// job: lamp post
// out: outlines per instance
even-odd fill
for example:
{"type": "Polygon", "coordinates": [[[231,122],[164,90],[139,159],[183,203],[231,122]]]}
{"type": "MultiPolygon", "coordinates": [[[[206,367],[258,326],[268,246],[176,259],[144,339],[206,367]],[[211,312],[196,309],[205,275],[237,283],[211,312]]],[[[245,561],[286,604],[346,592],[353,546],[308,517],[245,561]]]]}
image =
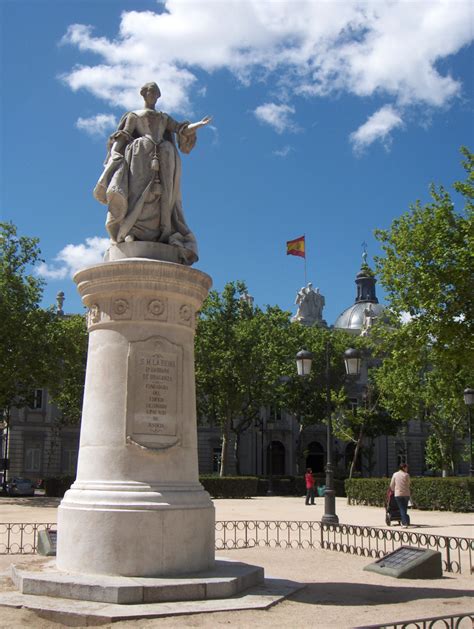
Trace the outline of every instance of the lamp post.
{"type": "Polygon", "coordinates": [[[6,481],[7,472],[9,467],[8,452],[9,428],[9,422],[0,415],[0,460],[3,473],[2,476],[2,482],[0,488],[3,492],[6,492],[6,487],[7,479],[6,481]]]}
{"type": "Polygon", "coordinates": [[[473,449],[473,442],[472,440],[473,436],[471,412],[471,407],[474,403],[474,389],[468,387],[464,391],[464,401],[467,407],[468,417],[468,424],[469,446],[469,475],[470,477],[474,476],[473,449]]]}
{"type": "MultiPolygon", "coordinates": [[[[335,525],[339,523],[339,519],[336,513],[336,506],[334,484],[333,459],[333,445],[332,424],[330,394],[329,369],[330,364],[329,359],[329,353],[330,345],[328,341],[326,344],[326,363],[325,367],[326,393],[326,404],[327,426],[326,434],[327,444],[326,477],[325,504],[325,512],[321,520],[322,524],[335,525]]],[[[298,375],[303,377],[310,374],[313,355],[306,350],[301,350],[296,357],[298,375]]]]}
{"type": "MultiPolygon", "coordinates": [[[[346,374],[349,377],[356,379],[360,376],[361,371],[362,359],[359,350],[352,348],[348,348],[344,353],[344,359],[346,374]]],[[[350,478],[352,473],[357,461],[360,444],[360,439],[358,439],[354,454],[353,460],[350,471],[350,478]]],[[[369,386],[365,386],[362,395],[362,399],[366,408],[367,408],[367,403],[370,398],[369,386]]],[[[386,458],[388,461],[388,446],[386,441],[386,458]]]]}

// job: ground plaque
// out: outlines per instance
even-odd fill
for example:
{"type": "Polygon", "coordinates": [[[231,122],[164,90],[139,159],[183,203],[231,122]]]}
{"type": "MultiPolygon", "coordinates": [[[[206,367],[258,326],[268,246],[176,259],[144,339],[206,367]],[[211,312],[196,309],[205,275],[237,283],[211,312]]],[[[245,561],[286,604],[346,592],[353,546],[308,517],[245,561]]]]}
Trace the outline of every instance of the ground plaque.
{"type": "Polygon", "coordinates": [[[363,569],[398,578],[438,578],[442,576],[442,566],[441,553],[436,551],[405,546],[403,546],[398,549],[374,562],[363,569]]]}

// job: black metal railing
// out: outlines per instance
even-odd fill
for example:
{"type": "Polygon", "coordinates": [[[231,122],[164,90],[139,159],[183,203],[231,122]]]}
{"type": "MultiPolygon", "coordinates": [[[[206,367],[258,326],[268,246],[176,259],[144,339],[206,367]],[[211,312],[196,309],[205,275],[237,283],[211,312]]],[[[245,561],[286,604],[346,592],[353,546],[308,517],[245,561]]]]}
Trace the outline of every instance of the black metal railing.
{"type": "Polygon", "coordinates": [[[323,526],[321,548],[360,555],[365,557],[380,558],[402,546],[408,546],[439,551],[442,556],[443,571],[449,573],[461,573],[474,574],[474,539],[448,536],[442,536],[405,530],[395,530],[373,527],[341,524],[335,527],[323,526]]]}
{"type": "Polygon", "coordinates": [[[241,521],[216,521],[216,550],[229,550],[241,548],[266,547],[304,549],[326,549],[375,559],[380,558],[402,546],[412,546],[442,552],[443,572],[474,574],[474,538],[441,536],[404,530],[395,530],[364,526],[342,524],[336,525],[327,525],[317,521],[269,521],[243,520],[241,521]]]}
{"type": "Polygon", "coordinates": [[[353,628],[356,629],[471,629],[474,625],[474,612],[447,616],[418,619],[405,620],[386,624],[369,625],[353,628]]]}
{"type": "Polygon", "coordinates": [[[37,549],[38,533],[42,530],[48,530],[52,528],[56,528],[56,524],[52,523],[0,523],[0,555],[11,554],[35,554],[37,549]]]}
{"type": "MultiPolygon", "coordinates": [[[[215,527],[216,534],[215,545],[217,551],[261,547],[289,549],[322,549],[351,554],[374,559],[380,558],[402,546],[407,546],[435,550],[441,552],[444,572],[474,574],[474,538],[442,536],[405,530],[395,530],[347,524],[327,525],[317,521],[232,520],[217,521],[215,527]]],[[[0,555],[9,554],[36,554],[38,531],[57,527],[55,523],[8,523],[0,525],[0,555]]]]}

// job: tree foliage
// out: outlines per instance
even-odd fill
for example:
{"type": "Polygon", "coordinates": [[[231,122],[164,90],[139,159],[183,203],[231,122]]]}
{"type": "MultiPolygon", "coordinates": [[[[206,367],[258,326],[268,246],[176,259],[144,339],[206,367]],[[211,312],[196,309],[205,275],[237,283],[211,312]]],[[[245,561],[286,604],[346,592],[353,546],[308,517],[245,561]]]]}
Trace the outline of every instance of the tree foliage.
{"type": "Polygon", "coordinates": [[[45,385],[49,379],[49,359],[51,355],[51,349],[48,342],[49,332],[54,316],[52,312],[43,310],[40,306],[42,296],[43,282],[33,274],[33,268],[40,260],[40,252],[37,239],[24,236],[18,236],[16,227],[11,223],[0,223],[0,318],[2,323],[0,327],[0,406],[7,414],[12,407],[19,407],[27,405],[30,399],[32,389],[45,385]]]}
{"type": "MultiPolygon", "coordinates": [[[[361,402],[356,408],[348,408],[346,394],[343,390],[337,401],[337,410],[333,423],[335,436],[344,441],[348,441],[354,444],[354,451],[349,470],[349,480],[353,476],[358,458],[365,454],[365,458],[369,459],[375,438],[384,435],[393,435],[397,433],[400,425],[399,419],[391,415],[384,406],[381,393],[377,386],[374,375],[379,365],[372,367],[369,371],[369,379],[364,388],[361,398],[361,402]]],[[[366,354],[366,360],[370,360],[370,354],[367,350],[367,342],[360,338],[353,344],[360,347],[361,351],[366,354]]]]}
{"type": "Polygon", "coordinates": [[[85,323],[81,315],[61,317],[52,309],[43,309],[40,304],[42,298],[44,282],[34,274],[34,267],[41,260],[38,239],[19,235],[13,223],[0,223],[0,315],[2,322],[0,329],[0,367],[2,374],[0,381],[0,406],[8,416],[11,407],[22,407],[29,404],[32,391],[36,388],[49,388],[52,400],[57,404],[64,422],[77,421],[80,413],[87,347],[85,323]]]}
{"type": "Polygon", "coordinates": [[[54,326],[51,326],[49,341],[58,359],[51,366],[52,371],[57,370],[56,377],[50,378],[49,391],[51,400],[57,407],[60,413],[59,421],[62,425],[79,423],[81,417],[84,388],[88,338],[86,322],[84,315],[57,316],[54,326]]]}
{"type": "Polygon", "coordinates": [[[420,419],[429,422],[432,432],[430,451],[437,453],[438,463],[446,473],[455,469],[456,442],[466,431],[465,410],[462,397],[463,390],[469,383],[474,368],[472,288],[474,284],[473,241],[474,156],[466,149],[462,149],[467,178],[452,187],[465,206],[457,211],[451,195],[444,187],[431,187],[431,201],[423,206],[419,201],[405,214],[393,222],[389,230],[378,230],[376,234],[382,244],[385,256],[377,259],[377,267],[388,298],[391,326],[385,330],[379,329],[374,347],[384,358],[383,364],[375,375],[386,408],[399,420],[420,419]]]}
{"type": "Polygon", "coordinates": [[[244,431],[260,422],[262,407],[282,408],[299,418],[301,433],[308,425],[322,421],[326,414],[326,346],[328,350],[330,369],[329,387],[339,390],[344,380],[342,354],[348,343],[343,334],[336,334],[314,327],[310,328],[291,322],[290,314],[275,306],[267,306],[265,310],[253,306],[240,297],[247,292],[244,282],[232,282],[227,284],[222,292],[212,291],[203,306],[197,328],[195,348],[198,416],[205,417],[222,428],[222,441],[221,476],[229,473],[231,460],[230,443],[231,433],[235,434],[234,460],[238,470],[240,437],[244,431]],[[311,375],[305,378],[296,377],[295,356],[302,347],[312,351],[315,357],[311,375]]]}

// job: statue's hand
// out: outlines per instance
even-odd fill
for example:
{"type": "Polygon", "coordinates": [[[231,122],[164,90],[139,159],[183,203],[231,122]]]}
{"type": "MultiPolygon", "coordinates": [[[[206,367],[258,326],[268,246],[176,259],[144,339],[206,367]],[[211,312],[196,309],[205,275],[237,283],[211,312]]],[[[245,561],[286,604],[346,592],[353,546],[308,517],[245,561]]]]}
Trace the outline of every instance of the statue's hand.
{"type": "Polygon", "coordinates": [[[212,118],[213,117],[207,116],[205,116],[201,121],[193,123],[188,124],[186,128],[183,133],[187,135],[192,132],[194,132],[199,128],[205,126],[211,122],[212,118]]]}

